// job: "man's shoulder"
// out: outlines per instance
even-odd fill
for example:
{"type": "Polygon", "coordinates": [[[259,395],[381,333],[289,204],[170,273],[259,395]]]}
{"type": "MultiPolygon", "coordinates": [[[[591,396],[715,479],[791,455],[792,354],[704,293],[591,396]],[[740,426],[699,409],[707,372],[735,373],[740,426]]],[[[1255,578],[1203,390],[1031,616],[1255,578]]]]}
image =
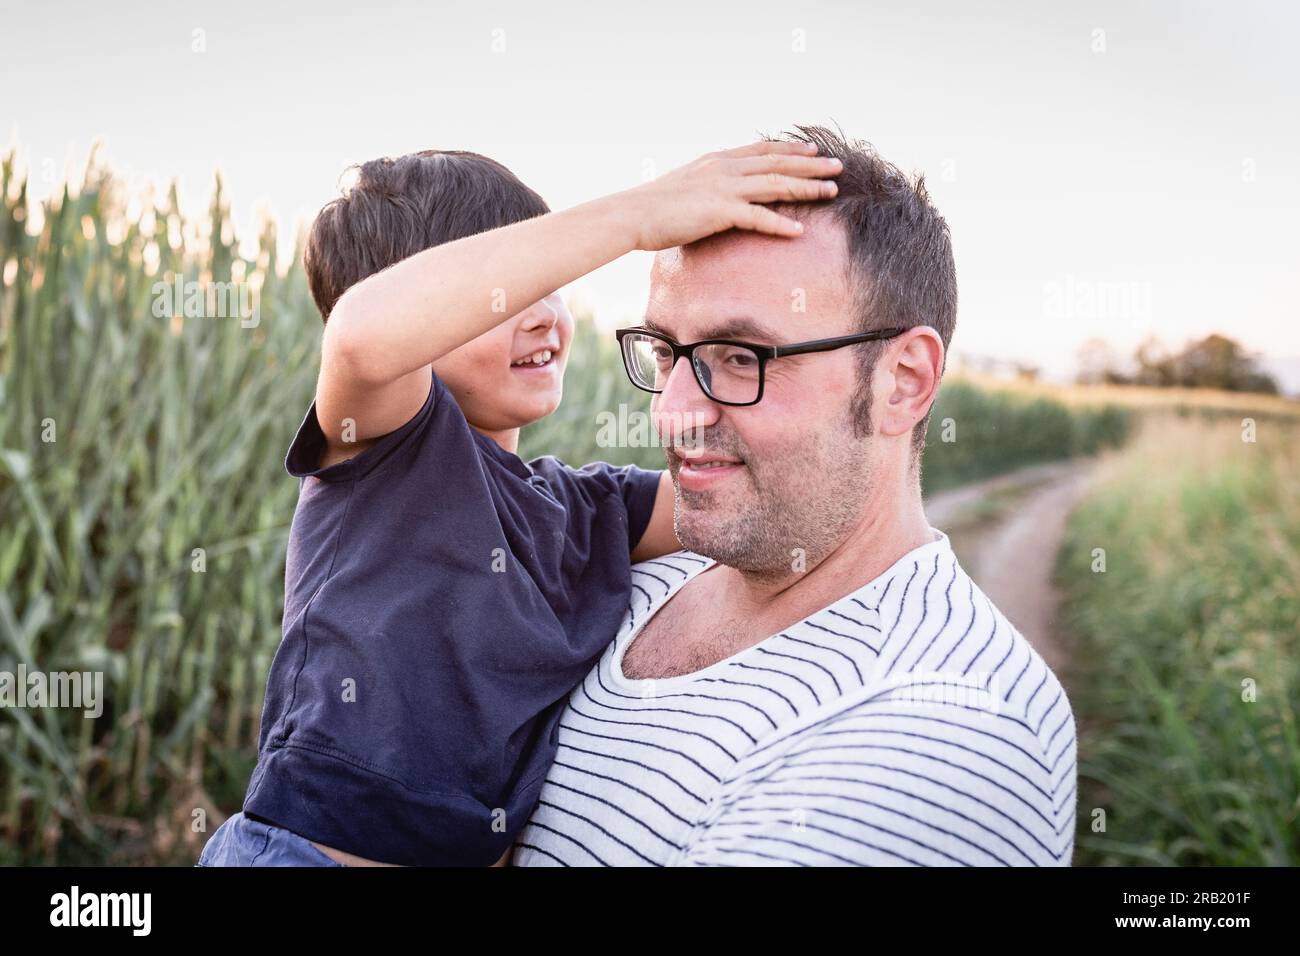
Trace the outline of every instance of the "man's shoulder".
{"type": "Polygon", "coordinates": [[[985,688],[997,694],[1003,710],[1027,714],[1042,714],[1043,708],[1055,705],[1068,713],[1069,703],[1062,685],[1041,654],[968,575],[951,549],[944,548],[897,571],[877,609],[882,638],[874,675],[881,687],[903,682],[944,681],[957,685],[985,688]]]}
{"type": "Polygon", "coordinates": [[[643,597],[643,605],[647,597],[650,604],[658,604],[670,593],[683,586],[698,573],[716,562],[694,552],[685,549],[631,564],[634,582],[640,580],[643,585],[649,580],[657,585],[653,592],[643,597]]]}
{"type": "Polygon", "coordinates": [[[765,793],[769,781],[780,781],[779,790],[803,794],[800,811],[812,817],[820,807],[840,821],[871,827],[901,840],[902,854],[943,843],[945,856],[978,863],[1069,865],[1072,855],[1077,793],[1077,742],[1073,714],[1063,685],[1032,646],[955,563],[929,558],[903,569],[895,585],[900,600],[892,605],[887,592],[876,608],[882,630],[878,656],[862,684],[760,744],[739,763],[730,786],[747,793],[765,793]],[[902,589],[910,579],[914,591],[902,598],[902,589]]]}

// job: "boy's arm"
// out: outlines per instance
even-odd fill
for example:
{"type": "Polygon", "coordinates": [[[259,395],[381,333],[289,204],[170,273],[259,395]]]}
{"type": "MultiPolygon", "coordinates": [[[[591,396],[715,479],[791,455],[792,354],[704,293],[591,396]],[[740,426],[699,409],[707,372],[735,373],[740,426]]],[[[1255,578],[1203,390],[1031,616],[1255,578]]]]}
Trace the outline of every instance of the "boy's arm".
{"type": "Polygon", "coordinates": [[[658,557],[681,550],[681,545],[675,536],[674,523],[675,491],[669,471],[665,469],[661,474],[651,517],[645,531],[631,553],[631,561],[634,563],[658,557]]]}
{"type": "Polygon", "coordinates": [[[803,143],[763,142],[706,156],[659,179],[618,194],[424,250],[354,285],[339,298],[331,313],[322,341],[322,363],[317,389],[317,418],[332,450],[354,453],[373,439],[399,428],[417,413],[428,396],[432,363],[575,279],[635,249],[654,251],[679,245],[734,227],[785,236],[799,235],[801,224],[759,204],[783,200],[817,200],[834,196],[834,183],[821,178],[839,174],[838,160],[813,155],[815,148],[803,143]]]}

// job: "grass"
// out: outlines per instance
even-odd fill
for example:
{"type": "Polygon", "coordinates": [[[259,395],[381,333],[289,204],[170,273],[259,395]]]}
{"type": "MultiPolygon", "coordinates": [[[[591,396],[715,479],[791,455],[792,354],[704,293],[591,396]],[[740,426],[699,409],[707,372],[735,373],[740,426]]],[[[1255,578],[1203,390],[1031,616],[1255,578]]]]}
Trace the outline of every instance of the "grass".
{"type": "Polygon", "coordinates": [[[1076,865],[1296,865],[1300,860],[1300,745],[1296,721],[1300,674],[1300,423],[1260,426],[1255,443],[1243,442],[1240,424],[1210,426],[1168,414],[1149,417],[1133,446],[1108,463],[1100,483],[1071,519],[1058,576],[1067,593],[1065,622],[1078,641],[1070,696],[1080,724],[1080,791],[1076,865]],[[1105,573],[1092,571],[1095,548],[1105,548],[1105,573]],[[1092,831],[1096,810],[1106,813],[1105,832],[1092,831]]]}
{"type": "Polygon", "coordinates": [[[923,491],[928,494],[1026,466],[1099,452],[1120,445],[1126,439],[1131,422],[1131,411],[1119,405],[1104,403],[1099,406],[1071,405],[1049,395],[1037,394],[994,383],[978,385],[959,376],[945,383],[932,410],[922,471],[923,491]]]}

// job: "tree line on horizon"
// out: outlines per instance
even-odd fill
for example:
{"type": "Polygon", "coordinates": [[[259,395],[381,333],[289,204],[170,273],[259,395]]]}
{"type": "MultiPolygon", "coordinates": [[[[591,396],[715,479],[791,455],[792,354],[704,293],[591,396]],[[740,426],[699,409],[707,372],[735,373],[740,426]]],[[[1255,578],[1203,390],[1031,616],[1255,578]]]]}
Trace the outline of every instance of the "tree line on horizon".
{"type": "Polygon", "coordinates": [[[1122,362],[1109,342],[1100,338],[1089,339],[1079,350],[1079,369],[1076,380],[1079,384],[1116,384],[1161,387],[1201,388],[1276,395],[1280,390],[1276,379],[1259,366],[1259,357],[1247,351],[1242,344],[1225,335],[1214,333],[1203,338],[1192,340],[1179,350],[1170,351],[1155,338],[1147,338],[1139,345],[1128,363],[1122,362]]]}

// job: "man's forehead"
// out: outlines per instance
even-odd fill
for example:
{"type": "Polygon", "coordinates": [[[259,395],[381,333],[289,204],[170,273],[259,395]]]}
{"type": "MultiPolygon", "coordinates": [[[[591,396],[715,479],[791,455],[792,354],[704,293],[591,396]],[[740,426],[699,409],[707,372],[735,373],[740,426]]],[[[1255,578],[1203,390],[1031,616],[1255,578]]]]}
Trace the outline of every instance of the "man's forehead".
{"type": "Polygon", "coordinates": [[[652,270],[648,318],[660,325],[669,320],[669,312],[680,318],[767,315],[818,312],[822,317],[842,311],[847,305],[846,244],[842,227],[825,216],[810,216],[805,218],[805,232],[797,238],[773,237],[735,230],[685,246],[659,252],[652,270]]]}

